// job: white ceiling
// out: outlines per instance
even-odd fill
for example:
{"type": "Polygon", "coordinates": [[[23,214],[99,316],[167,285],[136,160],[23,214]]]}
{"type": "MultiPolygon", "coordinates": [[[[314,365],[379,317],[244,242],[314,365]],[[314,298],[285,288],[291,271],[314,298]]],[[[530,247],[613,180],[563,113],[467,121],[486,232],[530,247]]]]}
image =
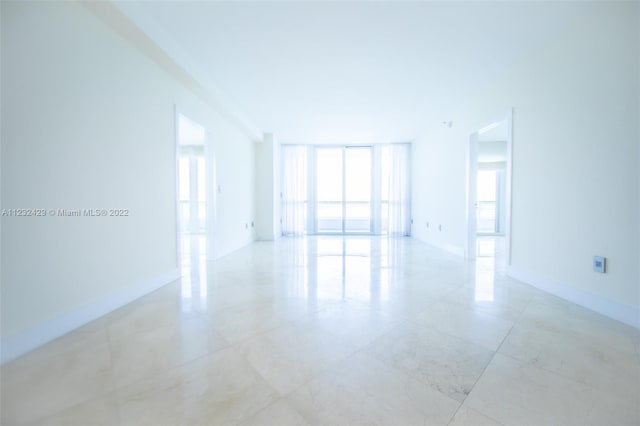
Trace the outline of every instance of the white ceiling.
{"type": "Polygon", "coordinates": [[[520,3],[508,2],[441,2],[216,2],[139,2],[135,7],[163,30],[215,85],[217,89],[231,99],[261,131],[274,133],[281,142],[325,143],[410,141],[418,137],[425,129],[450,119],[450,111],[476,88],[493,80],[505,70],[543,44],[572,16],[575,10],[569,2],[520,3]]]}
{"type": "Polygon", "coordinates": [[[507,141],[479,141],[478,146],[478,162],[482,163],[497,162],[505,162],[507,159],[507,141]]]}

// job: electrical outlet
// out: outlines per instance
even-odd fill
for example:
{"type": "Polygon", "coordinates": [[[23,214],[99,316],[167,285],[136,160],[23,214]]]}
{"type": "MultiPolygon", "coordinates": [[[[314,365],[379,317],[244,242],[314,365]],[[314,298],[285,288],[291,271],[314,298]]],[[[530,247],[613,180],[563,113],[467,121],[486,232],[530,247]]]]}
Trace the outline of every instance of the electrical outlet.
{"type": "Polygon", "coordinates": [[[593,269],[595,272],[604,273],[606,272],[606,258],[602,256],[594,256],[593,261],[593,269]]]}

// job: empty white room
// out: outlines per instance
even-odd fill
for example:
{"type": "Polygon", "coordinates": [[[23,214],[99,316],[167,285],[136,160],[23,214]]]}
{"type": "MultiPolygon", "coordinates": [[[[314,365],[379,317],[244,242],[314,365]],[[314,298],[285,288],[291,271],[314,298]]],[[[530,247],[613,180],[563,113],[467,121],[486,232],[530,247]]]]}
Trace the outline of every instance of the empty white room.
{"type": "Polygon", "coordinates": [[[9,425],[640,425],[640,3],[636,1],[505,1],[501,2],[367,1],[4,1],[0,2],[1,74],[0,225],[0,424],[9,425]]]}

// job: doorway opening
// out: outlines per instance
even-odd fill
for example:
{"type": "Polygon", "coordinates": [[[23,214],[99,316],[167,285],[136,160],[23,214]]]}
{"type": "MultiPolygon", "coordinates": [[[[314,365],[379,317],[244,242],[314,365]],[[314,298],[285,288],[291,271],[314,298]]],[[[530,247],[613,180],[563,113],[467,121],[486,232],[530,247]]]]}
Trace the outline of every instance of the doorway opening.
{"type": "Polygon", "coordinates": [[[510,207],[511,193],[512,111],[502,118],[472,133],[470,137],[468,168],[468,201],[467,205],[468,231],[467,257],[471,259],[478,257],[488,257],[499,258],[506,267],[510,262],[510,207]]]}
{"type": "Polygon", "coordinates": [[[211,253],[211,215],[210,208],[212,197],[211,185],[207,184],[212,181],[212,164],[206,144],[205,128],[188,117],[176,111],[176,192],[177,226],[177,261],[181,271],[181,308],[185,311],[193,309],[201,310],[207,306],[207,261],[211,253]]]}
{"type": "Polygon", "coordinates": [[[208,212],[207,193],[207,163],[205,153],[205,131],[204,127],[182,114],[177,112],[177,211],[178,263],[183,267],[183,275],[186,268],[197,269],[192,267],[206,262],[207,248],[207,216],[208,212]]]}

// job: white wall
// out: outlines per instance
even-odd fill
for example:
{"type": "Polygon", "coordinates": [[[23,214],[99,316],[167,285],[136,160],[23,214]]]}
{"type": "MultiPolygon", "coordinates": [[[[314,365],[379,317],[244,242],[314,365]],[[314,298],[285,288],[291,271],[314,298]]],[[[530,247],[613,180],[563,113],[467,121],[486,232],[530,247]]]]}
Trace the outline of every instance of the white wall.
{"type": "Polygon", "coordinates": [[[214,134],[214,145],[217,172],[216,179],[221,191],[216,194],[216,225],[215,229],[216,251],[217,257],[221,257],[234,251],[248,244],[254,240],[254,229],[251,225],[252,220],[255,224],[254,213],[255,195],[254,187],[255,183],[254,170],[254,142],[245,135],[238,129],[218,117],[209,127],[214,134]]]}
{"type": "Polygon", "coordinates": [[[512,69],[507,70],[493,83],[481,88],[448,117],[454,124],[452,128],[439,126],[416,142],[414,177],[414,236],[436,245],[461,251],[466,242],[464,213],[466,199],[465,174],[466,154],[470,133],[495,120],[514,106],[512,233],[512,274],[548,290],[640,326],[640,309],[639,170],[640,122],[639,118],[640,5],[636,3],[577,3],[575,21],[556,38],[512,69]],[[594,254],[608,257],[608,274],[598,274],[591,270],[591,261],[594,254]],[[438,232],[433,223],[444,223],[443,232],[438,232]],[[425,221],[431,221],[431,228],[425,229],[425,221]]]}
{"type": "Polygon", "coordinates": [[[175,104],[206,127],[213,141],[217,166],[217,179],[223,191],[218,194],[216,244],[219,256],[252,242],[252,232],[243,227],[253,216],[253,142],[191,90],[194,85],[155,53],[135,43],[142,38],[129,28],[112,28],[108,17],[100,17],[80,3],[2,2],[2,208],[124,208],[130,211],[129,217],[108,218],[84,217],[2,217],[2,326],[3,360],[61,333],[83,321],[177,277],[175,186],[175,104]]]}
{"type": "Polygon", "coordinates": [[[466,160],[468,141],[468,134],[457,126],[451,128],[445,127],[436,127],[426,137],[418,139],[413,143],[412,174],[412,237],[422,240],[460,256],[464,255],[466,244],[466,201],[465,194],[467,182],[466,171],[466,160]]]}

